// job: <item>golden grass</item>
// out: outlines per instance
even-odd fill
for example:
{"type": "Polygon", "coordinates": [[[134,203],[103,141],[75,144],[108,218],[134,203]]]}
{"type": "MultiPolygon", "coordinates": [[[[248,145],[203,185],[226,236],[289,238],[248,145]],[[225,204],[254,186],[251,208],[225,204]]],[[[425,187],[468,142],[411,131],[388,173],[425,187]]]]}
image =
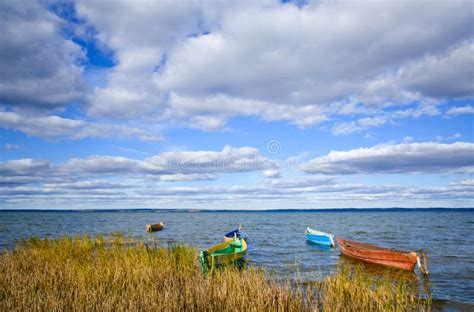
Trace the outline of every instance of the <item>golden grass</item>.
{"type": "Polygon", "coordinates": [[[394,279],[388,274],[378,277],[367,274],[357,268],[351,270],[343,267],[337,274],[328,277],[321,282],[318,288],[320,300],[323,304],[323,311],[347,311],[349,307],[354,307],[356,311],[427,311],[431,310],[431,298],[423,299],[421,294],[414,279],[394,279]]]}
{"type": "Polygon", "coordinates": [[[241,270],[230,268],[214,271],[211,275],[204,276],[198,264],[198,253],[195,248],[181,245],[165,247],[149,247],[132,239],[116,236],[90,238],[86,236],[73,238],[66,237],[55,240],[31,239],[18,245],[13,251],[5,251],[0,256],[0,311],[20,310],[51,311],[77,310],[98,311],[139,311],[277,311],[373,311],[377,310],[400,311],[429,309],[429,304],[419,299],[415,287],[405,283],[394,283],[384,279],[374,279],[360,273],[344,270],[322,281],[312,283],[304,288],[291,286],[289,281],[283,283],[268,279],[263,269],[250,268],[241,270]]]}

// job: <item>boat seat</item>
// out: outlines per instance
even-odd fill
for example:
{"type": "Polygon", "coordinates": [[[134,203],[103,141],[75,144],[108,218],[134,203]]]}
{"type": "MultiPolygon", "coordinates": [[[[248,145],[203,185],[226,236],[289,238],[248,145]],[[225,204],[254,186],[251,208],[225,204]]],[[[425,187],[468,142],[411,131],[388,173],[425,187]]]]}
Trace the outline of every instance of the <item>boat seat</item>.
{"type": "Polygon", "coordinates": [[[240,248],[242,247],[242,243],[239,241],[235,240],[230,243],[231,246],[236,248],[240,248]]]}

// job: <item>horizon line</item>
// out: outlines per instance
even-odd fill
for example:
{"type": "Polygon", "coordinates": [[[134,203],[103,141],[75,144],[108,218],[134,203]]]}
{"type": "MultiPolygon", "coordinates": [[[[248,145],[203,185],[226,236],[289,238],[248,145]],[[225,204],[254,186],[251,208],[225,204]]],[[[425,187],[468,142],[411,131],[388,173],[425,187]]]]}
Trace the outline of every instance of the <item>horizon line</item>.
{"type": "Polygon", "coordinates": [[[393,211],[474,211],[474,207],[456,207],[452,208],[444,207],[391,207],[385,208],[379,207],[381,208],[287,208],[255,209],[220,209],[180,208],[106,208],[102,209],[92,208],[72,208],[68,209],[60,208],[57,209],[53,208],[32,208],[24,209],[20,208],[16,209],[12,208],[6,209],[0,209],[0,212],[107,212],[130,211],[155,211],[178,212],[339,212],[362,211],[374,212],[379,211],[384,211],[388,212],[393,211]]]}

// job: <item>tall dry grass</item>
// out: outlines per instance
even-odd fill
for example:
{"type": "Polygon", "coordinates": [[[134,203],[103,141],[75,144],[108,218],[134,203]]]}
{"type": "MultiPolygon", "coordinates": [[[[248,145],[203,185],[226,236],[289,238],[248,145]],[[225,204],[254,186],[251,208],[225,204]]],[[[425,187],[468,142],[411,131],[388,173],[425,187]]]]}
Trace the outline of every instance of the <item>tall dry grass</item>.
{"type": "Polygon", "coordinates": [[[423,298],[424,297],[415,279],[409,279],[401,278],[393,279],[391,275],[387,274],[383,276],[374,276],[361,271],[358,267],[350,269],[343,267],[337,274],[329,276],[318,284],[318,291],[323,311],[401,311],[431,311],[431,297],[423,298]]]}
{"type": "Polygon", "coordinates": [[[426,303],[418,298],[416,290],[409,285],[383,282],[368,278],[361,273],[353,274],[345,270],[322,281],[309,284],[303,288],[290,286],[289,282],[283,283],[269,280],[263,270],[252,268],[240,270],[229,268],[218,270],[207,276],[202,274],[197,258],[197,250],[193,247],[178,245],[165,247],[147,246],[140,242],[118,235],[110,237],[66,237],[55,240],[31,239],[18,245],[15,250],[3,252],[0,257],[0,311],[20,310],[51,311],[80,310],[95,311],[129,310],[134,311],[318,311],[362,311],[383,309],[389,311],[421,310],[427,308],[426,303]]]}

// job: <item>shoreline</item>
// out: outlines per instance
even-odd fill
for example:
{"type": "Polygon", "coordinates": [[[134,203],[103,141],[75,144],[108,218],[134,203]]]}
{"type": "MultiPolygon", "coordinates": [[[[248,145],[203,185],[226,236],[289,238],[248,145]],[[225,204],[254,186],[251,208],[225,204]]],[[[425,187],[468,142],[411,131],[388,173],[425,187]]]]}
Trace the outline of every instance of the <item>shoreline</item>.
{"type": "Polygon", "coordinates": [[[105,236],[94,236],[62,237],[58,239],[31,238],[18,244],[14,251],[5,251],[0,254],[0,295],[0,306],[7,310],[11,308],[49,310],[57,308],[64,309],[74,308],[91,310],[133,309],[152,310],[158,308],[179,312],[184,309],[199,310],[205,309],[242,311],[254,306],[258,310],[272,311],[276,309],[288,311],[343,311],[349,307],[356,310],[431,310],[431,296],[421,293],[416,284],[416,280],[408,279],[393,280],[388,276],[373,277],[356,268],[344,266],[321,280],[310,281],[304,286],[294,284],[291,280],[276,281],[270,278],[265,269],[248,266],[241,269],[226,267],[206,275],[202,273],[197,261],[197,251],[195,247],[177,244],[164,247],[156,243],[147,245],[118,233],[105,236]]]}
{"type": "MultiPolygon", "coordinates": [[[[414,250],[421,248],[427,251],[431,274],[430,278],[433,297],[473,304],[468,288],[472,280],[463,273],[470,264],[463,255],[458,255],[459,246],[468,247],[472,241],[469,235],[474,219],[472,213],[439,212],[377,213],[261,213],[198,213],[194,214],[167,212],[109,212],[111,213],[89,212],[16,213],[16,212],[0,214],[4,227],[0,234],[2,238],[2,249],[13,250],[14,242],[31,236],[56,238],[66,235],[92,235],[112,233],[118,231],[142,240],[148,239],[149,235],[145,233],[145,224],[154,221],[165,221],[169,227],[165,230],[154,235],[165,247],[168,242],[181,242],[195,246],[208,247],[222,240],[224,229],[231,229],[241,224],[252,239],[248,255],[248,259],[255,265],[275,272],[278,278],[293,277],[291,272],[296,268],[296,264],[304,277],[317,278],[312,272],[321,272],[324,276],[336,268],[339,257],[337,247],[334,252],[328,252],[306,242],[303,235],[304,225],[315,225],[343,237],[403,250],[414,250]],[[448,240],[437,240],[439,236],[450,238],[461,236],[466,237],[458,246],[451,245],[448,240]],[[401,237],[398,233],[407,233],[408,237],[401,237]],[[451,225],[456,225],[457,231],[453,232],[451,225]]],[[[469,250],[466,255],[473,255],[469,250]]]]}

